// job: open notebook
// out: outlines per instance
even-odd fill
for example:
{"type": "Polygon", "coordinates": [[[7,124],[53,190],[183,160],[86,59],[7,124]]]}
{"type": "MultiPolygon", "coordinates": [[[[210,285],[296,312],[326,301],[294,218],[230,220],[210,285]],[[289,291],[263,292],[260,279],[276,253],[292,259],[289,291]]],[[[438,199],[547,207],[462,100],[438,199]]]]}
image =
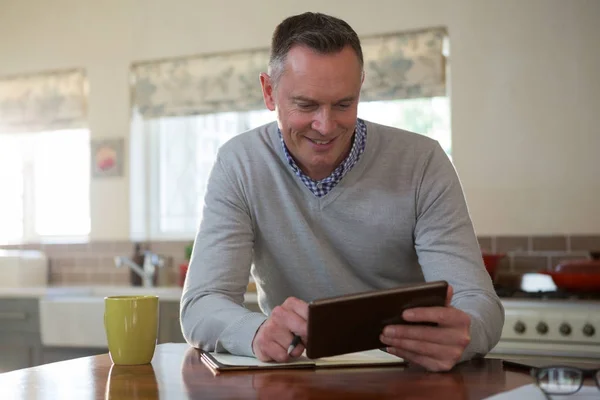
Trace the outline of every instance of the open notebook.
{"type": "Polygon", "coordinates": [[[202,352],[201,357],[202,361],[215,373],[227,371],[270,369],[332,368],[351,367],[394,366],[405,364],[404,360],[381,350],[376,349],[365,351],[315,359],[310,359],[303,355],[286,363],[263,362],[253,357],[237,356],[226,353],[202,352]]]}

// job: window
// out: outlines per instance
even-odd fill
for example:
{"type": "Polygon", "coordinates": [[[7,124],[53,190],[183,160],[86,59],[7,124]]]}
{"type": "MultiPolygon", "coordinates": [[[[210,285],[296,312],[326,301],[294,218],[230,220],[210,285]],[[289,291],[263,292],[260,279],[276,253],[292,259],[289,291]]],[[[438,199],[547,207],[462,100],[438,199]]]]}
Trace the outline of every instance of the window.
{"type": "Polygon", "coordinates": [[[73,129],[32,133],[0,134],[0,186],[2,190],[0,200],[0,244],[69,239],[85,237],[90,231],[90,208],[89,189],[90,161],[89,130],[73,129]]]}
{"type": "Polygon", "coordinates": [[[438,141],[446,153],[450,156],[452,152],[450,126],[450,110],[448,97],[444,96],[435,97],[384,101],[360,102],[358,109],[358,116],[367,120],[421,134],[432,138],[438,141]]]}
{"type": "Polygon", "coordinates": [[[135,119],[131,142],[132,152],[131,191],[132,239],[188,239],[194,235],[200,221],[204,204],[203,201],[209,176],[219,148],[227,141],[241,132],[275,120],[274,114],[267,110],[239,112],[232,112],[180,117],[167,117],[148,120],[135,119]]]}
{"type": "MultiPolygon", "coordinates": [[[[237,134],[274,120],[275,114],[267,110],[244,112],[234,112],[176,117],[167,117],[143,120],[139,116],[134,119],[132,137],[132,177],[131,190],[132,238],[145,240],[176,239],[188,239],[194,236],[202,216],[203,200],[209,175],[219,147],[237,134]]],[[[364,102],[359,104],[358,117],[426,135],[438,140],[447,153],[451,152],[448,97],[434,97],[402,100],[364,102]]]]}

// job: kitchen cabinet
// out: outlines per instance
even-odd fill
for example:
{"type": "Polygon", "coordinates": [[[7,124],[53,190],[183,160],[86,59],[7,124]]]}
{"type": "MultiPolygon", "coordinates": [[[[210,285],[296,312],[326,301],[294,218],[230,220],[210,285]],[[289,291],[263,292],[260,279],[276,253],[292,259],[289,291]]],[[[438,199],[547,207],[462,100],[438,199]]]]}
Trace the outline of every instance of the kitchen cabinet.
{"type": "Polygon", "coordinates": [[[43,364],[76,358],[96,355],[106,353],[107,349],[64,348],[44,347],[41,342],[39,315],[39,298],[0,298],[0,373],[23,368],[27,368],[43,364]]]}
{"type": "Polygon", "coordinates": [[[38,300],[35,298],[21,298],[17,299],[11,298],[6,299],[0,299],[0,332],[5,333],[39,333],[39,321],[38,300]]]}
{"type": "Polygon", "coordinates": [[[16,369],[30,367],[39,364],[40,360],[41,343],[39,329],[39,320],[37,299],[4,299],[0,298],[0,373],[10,371],[16,369]]]}
{"type": "MultiPolygon", "coordinates": [[[[159,330],[158,343],[186,343],[181,330],[180,319],[180,303],[177,301],[160,301],[159,330]]],[[[250,310],[256,312],[261,312],[261,311],[257,303],[248,302],[243,305],[250,310]]]]}
{"type": "Polygon", "coordinates": [[[16,369],[27,368],[38,364],[40,357],[40,353],[41,345],[35,343],[36,338],[35,335],[7,334],[3,332],[0,335],[0,373],[11,371],[16,369]]]}
{"type": "Polygon", "coordinates": [[[179,318],[180,303],[177,301],[159,301],[159,326],[158,343],[167,343],[171,342],[176,343],[186,343],[182,333],[179,318]]]}

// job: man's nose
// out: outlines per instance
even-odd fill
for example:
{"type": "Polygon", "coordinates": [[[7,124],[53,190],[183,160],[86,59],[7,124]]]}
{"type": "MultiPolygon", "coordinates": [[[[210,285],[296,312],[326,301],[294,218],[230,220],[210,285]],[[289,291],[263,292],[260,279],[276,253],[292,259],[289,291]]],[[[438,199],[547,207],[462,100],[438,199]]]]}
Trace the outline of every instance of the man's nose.
{"type": "Polygon", "coordinates": [[[334,120],[332,111],[326,107],[322,107],[316,115],[312,123],[311,128],[319,133],[323,136],[327,136],[333,133],[336,125],[334,120]]]}

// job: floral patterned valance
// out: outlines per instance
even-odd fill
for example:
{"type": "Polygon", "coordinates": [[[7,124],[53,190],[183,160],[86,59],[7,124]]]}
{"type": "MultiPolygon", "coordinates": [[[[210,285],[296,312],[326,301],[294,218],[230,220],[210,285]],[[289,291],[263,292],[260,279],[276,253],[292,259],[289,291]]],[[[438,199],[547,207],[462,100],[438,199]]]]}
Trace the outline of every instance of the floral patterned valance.
{"type": "Polygon", "coordinates": [[[212,113],[227,111],[240,111],[258,109],[264,106],[259,80],[259,74],[267,69],[269,54],[268,50],[253,51],[205,56],[134,65],[133,70],[133,103],[138,112],[145,118],[212,113]]]}
{"type": "Polygon", "coordinates": [[[429,97],[442,96],[446,94],[445,76],[445,58],[443,54],[443,48],[444,40],[447,34],[445,29],[441,28],[415,32],[366,38],[360,40],[363,50],[365,77],[361,93],[361,101],[370,101],[429,97]]]}
{"type": "MultiPolygon", "coordinates": [[[[132,71],[133,84],[132,89],[133,107],[145,118],[149,118],[259,109],[264,107],[258,74],[268,69],[269,49],[250,51],[181,58],[161,61],[140,63],[133,66],[132,71]]],[[[363,49],[366,74],[361,97],[364,101],[438,96],[446,94],[445,79],[445,61],[443,53],[443,42],[446,35],[444,28],[371,37],[361,39],[363,49]]]]}
{"type": "Polygon", "coordinates": [[[0,78],[0,133],[8,133],[31,132],[66,129],[75,129],[87,126],[87,93],[88,89],[86,75],[81,69],[0,78]]]}

